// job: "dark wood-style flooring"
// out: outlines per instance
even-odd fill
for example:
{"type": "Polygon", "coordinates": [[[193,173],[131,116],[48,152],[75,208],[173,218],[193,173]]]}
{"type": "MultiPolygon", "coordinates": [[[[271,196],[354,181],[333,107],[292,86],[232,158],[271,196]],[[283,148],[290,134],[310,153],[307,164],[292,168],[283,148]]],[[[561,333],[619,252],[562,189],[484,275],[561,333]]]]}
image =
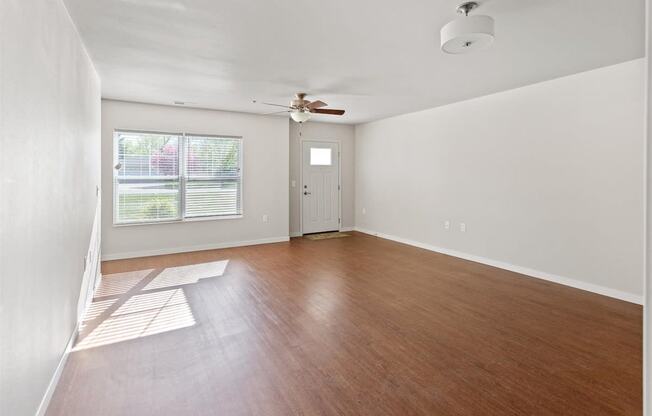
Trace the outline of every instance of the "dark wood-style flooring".
{"type": "Polygon", "coordinates": [[[352,237],[319,241],[297,239],[284,243],[109,262],[103,263],[104,278],[51,403],[47,415],[265,415],[483,415],[640,415],[642,411],[642,310],[640,306],[354,232],[352,237]]]}

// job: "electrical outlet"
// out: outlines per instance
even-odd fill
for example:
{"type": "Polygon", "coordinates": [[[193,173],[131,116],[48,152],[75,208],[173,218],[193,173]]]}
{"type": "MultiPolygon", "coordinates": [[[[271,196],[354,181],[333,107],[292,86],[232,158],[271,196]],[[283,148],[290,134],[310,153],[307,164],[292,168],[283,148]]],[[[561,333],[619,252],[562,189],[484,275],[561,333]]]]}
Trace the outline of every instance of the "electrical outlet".
{"type": "Polygon", "coordinates": [[[444,223],[444,229],[446,230],[450,230],[451,224],[449,220],[446,220],[444,223]]]}
{"type": "Polygon", "coordinates": [[[266,223],[267,221],[268,223],[268,219],[269,219],[267,214],[264,214],[262,217],[262,221],[266,223]]]}
{"type": "Polygon", "coordinates": [[[466,224],[464,223],[460,223],[459,225],[460,229],[460,232],[466,232],[466,224]]]}

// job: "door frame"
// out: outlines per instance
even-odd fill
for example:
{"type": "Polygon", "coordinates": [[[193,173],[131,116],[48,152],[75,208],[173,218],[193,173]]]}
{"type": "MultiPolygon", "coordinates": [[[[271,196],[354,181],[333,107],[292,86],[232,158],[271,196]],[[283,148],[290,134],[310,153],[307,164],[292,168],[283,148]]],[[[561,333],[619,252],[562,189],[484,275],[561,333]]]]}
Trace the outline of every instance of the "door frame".
{"type": "Polygon", "coordinates": [[[304,143],[324,143],[335,144],[337,149],[338,171],[338,231],[341,231],[342,227],[342,196],[341,171],[342,167],[341,160],[341,156],[340,141],[331,139],[306,139],[300,138],[300,150],[299,154],[300,160],[299,185],[300,209],[299,215],[300,217],[300,235],[303,236],[303,218],[304,212],[303,193],[304,185],[303,181],[304,159],[304,143]]]}

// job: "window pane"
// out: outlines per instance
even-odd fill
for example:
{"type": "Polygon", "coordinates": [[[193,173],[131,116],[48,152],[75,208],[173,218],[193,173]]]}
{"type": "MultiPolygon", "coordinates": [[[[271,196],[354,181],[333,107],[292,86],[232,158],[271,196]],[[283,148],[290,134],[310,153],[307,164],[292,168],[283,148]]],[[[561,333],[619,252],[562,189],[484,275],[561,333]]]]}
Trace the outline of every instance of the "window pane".
{"type": "Polygon", "coordinates": [[[117,222],[148,222],[179,219],[179,181],[171,181],[169,182],[129,183],[117,183],[117,195],[118,199],[117,210],[117,222]]]}
{"type": "Polygon", "coordinates": [[[180,215],[180,187],[178,154],[180,139],[177,135],[123,132],[116,132],[115,137],[117,149],[117,154],[115,182],[115,219],[117,223],[130,223],[160,221],[178,219],[180,215]]]}
{"type": "Polygon", "coordinates": [[[132,179],[139,177],[149,178],[154,177],[167,176],[178,177],[179,173],[178,160],[179,137],[171,135],[152,134],[144,133],[121,133],[115,133],[118,137],[118,162],[121,166],[118,172],[118,177],[128,177],[132,179]]]}
{"type": "Polygon", "coordinates": [[[185,216],[191,217],[235,215],[241,214],[241,169],[240,164],[241,140],[233,138],[194,136],[186,136],[186,163],[185,216]]]}
{"type": "Polygon", "coordinates": [[[186,217],[194,217],[224,215],[235,215],[239,214],[239,184],[237,180],[231,180],[213,181],[209,180],[203,181],[192,181],[188,180],[186,184],[186,217]]]}
{"type": "Polygon", "coordinates": [[[331,150],[333,149],[327,148],[310,148],[310,165],[315,166],[331,166],[331,150]]]}

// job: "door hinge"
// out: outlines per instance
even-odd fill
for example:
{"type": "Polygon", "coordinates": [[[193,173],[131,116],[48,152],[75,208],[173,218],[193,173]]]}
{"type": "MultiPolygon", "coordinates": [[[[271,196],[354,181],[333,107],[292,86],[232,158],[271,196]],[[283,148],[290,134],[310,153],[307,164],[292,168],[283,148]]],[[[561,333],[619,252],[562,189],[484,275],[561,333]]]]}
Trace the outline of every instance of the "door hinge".
{"type": "Polygon", "coordinates": [[[341,218],[338,218],[338,223],[341,223],[341,218]]]}
{"type": "Polygon", "coordinates": [[[339,184],[338,186],[338,190],[341,190],[341,188],[339,184]]]}

